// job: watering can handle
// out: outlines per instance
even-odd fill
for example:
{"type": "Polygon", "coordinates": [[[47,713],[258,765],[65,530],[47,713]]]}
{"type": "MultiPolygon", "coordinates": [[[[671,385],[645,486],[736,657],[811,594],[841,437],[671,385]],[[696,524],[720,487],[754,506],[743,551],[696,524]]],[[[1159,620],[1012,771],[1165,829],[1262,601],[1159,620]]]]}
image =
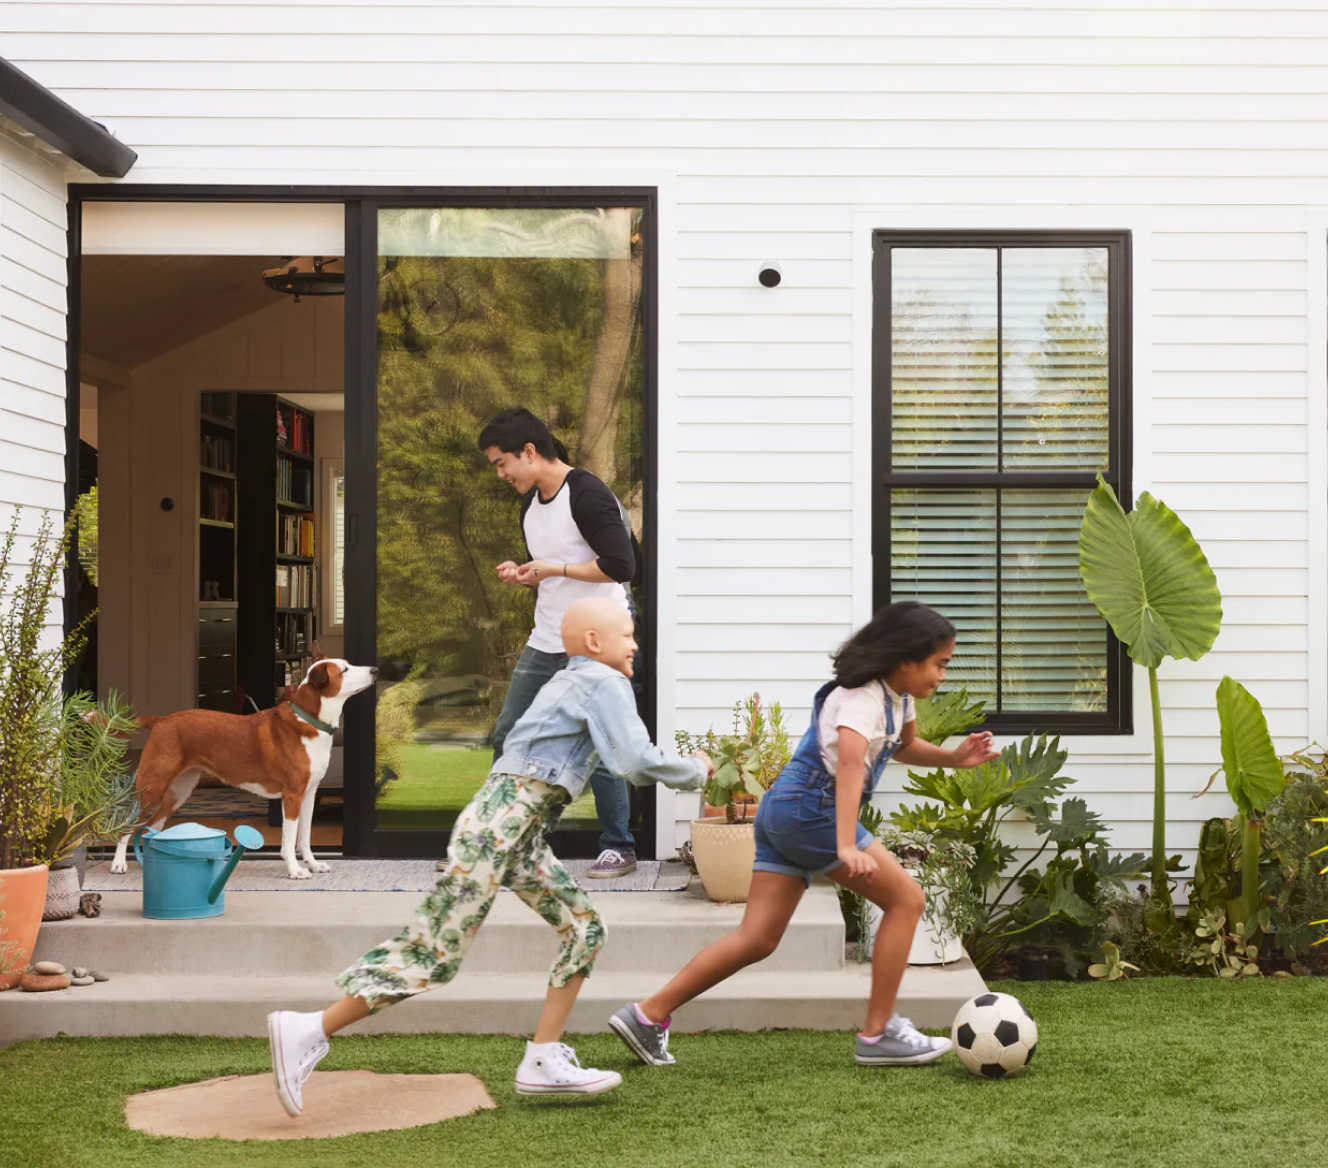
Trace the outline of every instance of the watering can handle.
{"type": "Polygon", "coordinates": [[[214,880],[208,891],[207,898],[208,904],[215,904],[232,872],[246,851],[262,846],[264,841],[260,833],[253,828],[246,825],[241,825],[235,829],[236,844],[229,853],[224,867],[214,880]]]}
{"type": "Polygon", "coordinates": [[[143,856],[141,846],[142,831],[140,830],[133,833],[133,845],[136,859],[140,867],[143,868],[143,856]]]}

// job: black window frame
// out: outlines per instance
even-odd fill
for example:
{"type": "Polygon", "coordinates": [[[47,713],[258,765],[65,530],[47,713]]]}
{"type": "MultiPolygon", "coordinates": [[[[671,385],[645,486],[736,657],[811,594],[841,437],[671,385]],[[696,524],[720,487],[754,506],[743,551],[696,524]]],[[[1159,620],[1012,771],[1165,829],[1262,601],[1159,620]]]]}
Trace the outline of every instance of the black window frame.
{"type": "MultiPolygon", "coordinates": [[[[1132,306],[1131,233],[1127,231],[914,231],[879,229],[873,232],[872,404],[872,539],[874,608],[891,601],[891,490],[897,488],[1051,488],[1092,490],[1098,471],[965,471],[943,470],[897,471],[892,470],[892,252],[894,248],[1040,248],[1097,247],[1108,250],[1108,467],[1101,472],[1127,511],[1133,506],[1130,478],[1132,455],[1132,306]]],[[[983,726],[1004,735],[1046,732],[1103,736],[1133,734],[1132,669],[1127,650],[1107,627],[1107,708],[1099,713],[1016,711],[989,713],[983,726]]],[[[998,394],[1003,374],[997,360],[998,394]]]]}

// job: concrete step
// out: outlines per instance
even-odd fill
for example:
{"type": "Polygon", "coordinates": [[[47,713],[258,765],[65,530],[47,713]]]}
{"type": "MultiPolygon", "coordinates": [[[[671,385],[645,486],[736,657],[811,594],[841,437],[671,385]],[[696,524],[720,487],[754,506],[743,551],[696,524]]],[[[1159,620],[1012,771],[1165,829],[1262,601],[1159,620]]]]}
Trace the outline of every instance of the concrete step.
{"type": "MultiPolygon", "coordinates": [[[[339,993],[329,977],[121,974],[104,983],[52,993],[0,993],[0,1036],[8,1041],[49,1037],[61,1032],[76,1036],[118,1036],[147,1034],[264,1035],[266,1014],[274,1009],[315,1010],[328,1005],[339,993]]],[[[776,972],[762,966],[744,971],[679,1010],[673,1026],[676,1033],[716,1030],[814,1029],[845,1030],[861,1026],[869,990],[870,965],[850,965],[835,971],[776,972]]],[[[546,992],[543,978],[534,974],[490,973],[480,977],[464,971],[455,982],[381,1012],[355,1027],[353,1033],[531,1033],[546,992]]],[[[960,1005],[986,988],[969,961],[947,966],[908,967],[901,989],[898,1010],[923,1027],[949,1027],[960,1005]]],[[[569,1024],[572,1034],[605,1031],[607,1017],[622,1004],[650,993],[664,980],[659,973],[597,971],[585,985],[569,1024]]]]}
{"type": "MultiPolygon", "coordinates": [[[[100,916],[43,924],[34,959],[104,970],[111,974],[331,977],[371,947],[402,930],[422,898],[417,892],[228,892],[224,916],[179,922],[143,919],[140,892],[104,892],[100,916]]],[[[610,940],[596,966],[599,973],[634,972],[650,982],[675,971],[704,946],[735,930],[745,906],[711,904],[698,889],[696,893],[596,893],[593,898],[607,925],[610,940]]],[[[555,932],[512,893],[502,892],[467,956],[465,969],[472,974],[546,974],[559,947],[555,932]]],[[[763,965],[769,972],[834,971],[843,966],[844,927],[833,889],[817,885],[804,898],[778,951],[763,965]]]]}

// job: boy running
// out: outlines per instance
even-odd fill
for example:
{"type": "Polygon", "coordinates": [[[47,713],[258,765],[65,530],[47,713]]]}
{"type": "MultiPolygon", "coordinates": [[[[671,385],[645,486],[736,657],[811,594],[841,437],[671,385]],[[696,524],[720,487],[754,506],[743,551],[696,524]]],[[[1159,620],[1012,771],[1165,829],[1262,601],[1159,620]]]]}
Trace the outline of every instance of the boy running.
{"type": "Polygon", "coordinates": [[[570,663],[545,685],[506,738],[505,749],[486,782],[459,817],[452,834],[448,864],[410,922],[400,933],[367,952],[336,979],[347,995],[320,1013],[274,1012],[267,1020],[278,1097],[292,1118],[302,1111],[302,1086],[328,1050],[328,1037],[371,1013],[452,980],[502,886],[511,889],[557,930],[563,942],[552,969],[543,1013],[516,1074],[515,1091],[530,1095],[579,1095],[607,1092],[622,1081],[616,1072],[582,1068],[572,1048],[559,1041],[582,984],[607,937],[604,924],[584,891],[554,856],[543,835],[552,813],[580,795],[597,763],[641,786],[656,781],[686,791],[700,788],[714,768],[703,753],[683,760],[653,745],[637,712],[630,683],[636,646],[631,617],[612,600],[594,599],[572,602],[561,619],[562,641],[570,663]]]}

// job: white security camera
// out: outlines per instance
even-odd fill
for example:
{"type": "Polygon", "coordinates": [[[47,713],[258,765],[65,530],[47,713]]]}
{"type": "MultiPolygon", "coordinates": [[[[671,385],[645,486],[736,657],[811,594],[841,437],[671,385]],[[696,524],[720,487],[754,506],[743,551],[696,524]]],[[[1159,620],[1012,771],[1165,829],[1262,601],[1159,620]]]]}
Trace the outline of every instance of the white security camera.
{"type": "Polygon", "coordinates": [[[767,288],[775,288],[781,283],[782,273],[780,266],[776,263],[768,262],[761,265],[758,275],[759,284],[767,288]]]}

